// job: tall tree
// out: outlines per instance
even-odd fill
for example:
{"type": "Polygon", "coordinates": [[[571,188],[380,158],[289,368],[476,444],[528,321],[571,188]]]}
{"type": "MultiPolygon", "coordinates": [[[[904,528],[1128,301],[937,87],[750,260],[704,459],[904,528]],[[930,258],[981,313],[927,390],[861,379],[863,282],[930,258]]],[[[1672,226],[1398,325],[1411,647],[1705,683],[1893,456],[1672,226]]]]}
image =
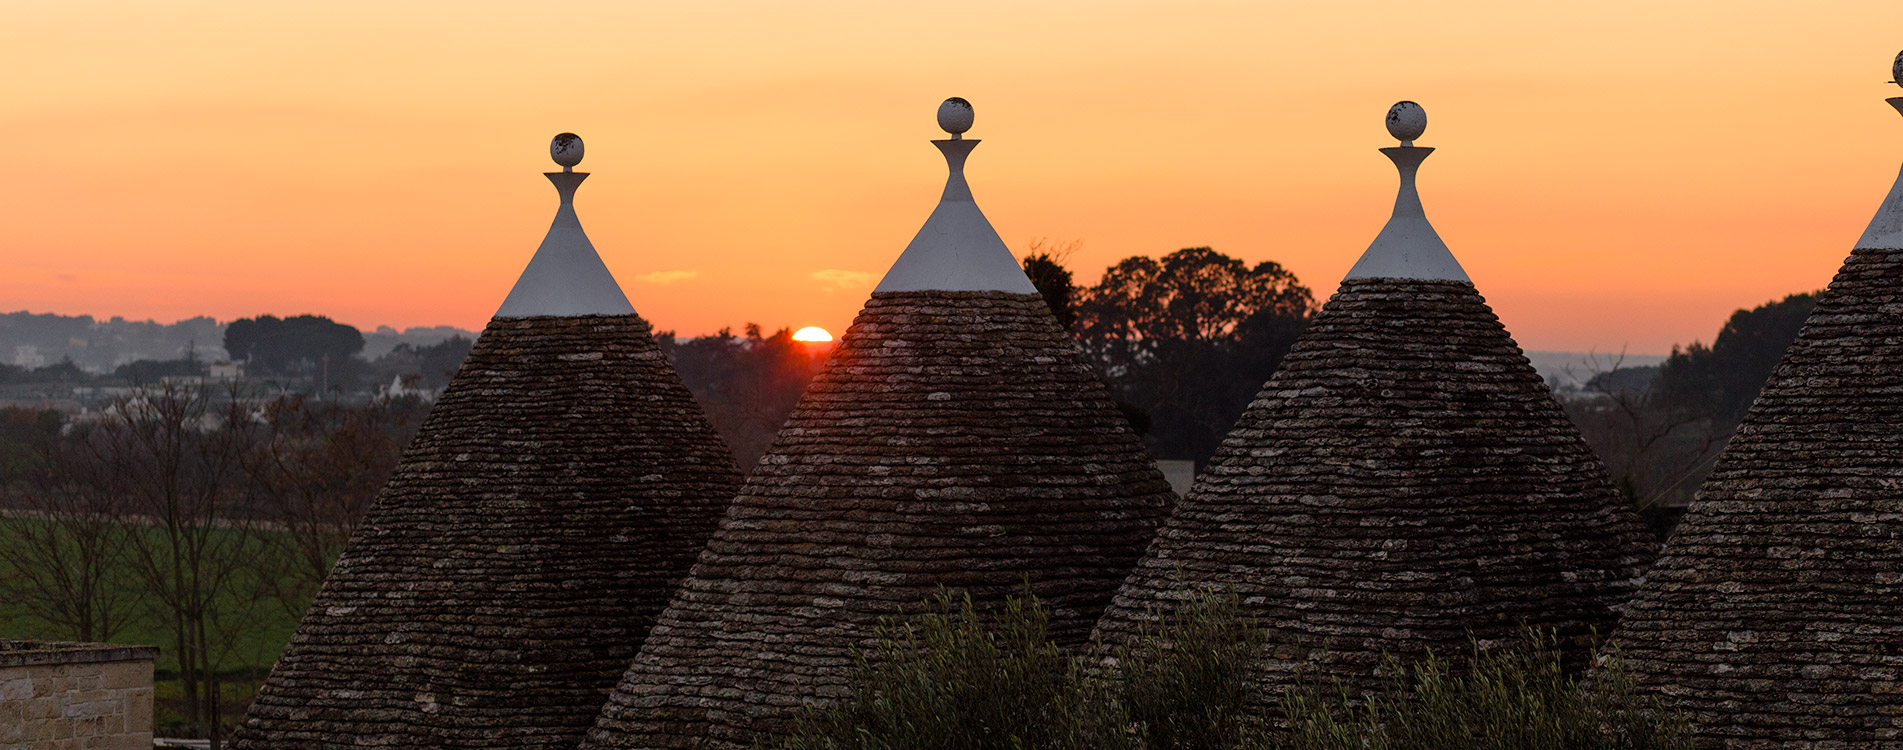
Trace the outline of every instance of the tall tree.
{"type": "Polygon", "coordinates": [[[1075,304],[1078,290],[1075,286],[1072,272],[1062,265],[1069,255],[1079,247],[1080,243],[1055,244],[1041,240],[1033,243],[1030,253],[1021,261],[1027,276],[1046,301],[1061,326],[1067,330],[1072,329],[1076,316],[1075,304]]]}
{"type": "Polygon", "coordinates": [[[1700,409],[1721,422],[1735,425],[1744,415],[1813,310],[1820,292],[1795,294],[1751,308],[1734,311],[1709,348],[1698,341],[1682,349],[1676,347],[1660,368],[1661,386],[1677,403],[1678,408],[1700,409]]]}
{"type": "Polygon", "coordinates": [[[824,364],[830,348],[792,340],[792,329],[784,328],[766,336],[759,325],[749,323],[741,337],[723,328],[716,335],[678,340],[672,332],[657,332],[656,339],[733,452],[740,467],[750,467],[764,454],[810,382],[824,364]]]}
{"type": "Polygon", "coordinates": [[[277,554],[271,535],[282,535],[262,520],[264,495],[247,471],[260,444],[262,430],[245,398],[201,388],[168,385],[117,404],[109,416],[73,436],[98,470],[97,481],[118,497],[124,511],[139,518],[139,530],[129,535],[128,564],[146,601],[165,624],[170,650],[179,665],[186,721],[218,748],[225,728],[223,673],[239,662],[238,648],[262,623],[262,604],[271,592],[258,563],[277,554]]]}
{"type": "Polygon", "coordinates": [[[320,374],[332,368],[345,368],[363,348],[364,341],[360,331],[354,327],[338,323],[325,316],[299,315],[281,319],[270,315],[261,315],[256,318],[235,320],[227,326],[224,336],[225,349],[235,359],[243,359],[257,372],[285,375],[296,374],[320,374]]]}
{"type": "Polygon", "coordinates": [[[1152,423],[1146,439],[1159,457],[1205,461],[1302,331],[1315,304],[1312,293],[1291,273],[1273,261],[1253,265],[1203,247],[1183,249],[1159,259],[1131,257],[1107,269],[1101,281],[1082,296],[1076,329],[1081,343],[1121,399],[1144,409],[1152,423]]]}
{"type": "Polygon", "coordinates": [[[97,464],[89,453],[61,437],[61,420],[58,412],[0,409],[0,445],[6,450],[0,470],[0,597],[78,641],[109,641],[130,618],[136,602],[135,589],[123,570],[133,530],[119,497],[110,484],[111,467],[97,464]]]}

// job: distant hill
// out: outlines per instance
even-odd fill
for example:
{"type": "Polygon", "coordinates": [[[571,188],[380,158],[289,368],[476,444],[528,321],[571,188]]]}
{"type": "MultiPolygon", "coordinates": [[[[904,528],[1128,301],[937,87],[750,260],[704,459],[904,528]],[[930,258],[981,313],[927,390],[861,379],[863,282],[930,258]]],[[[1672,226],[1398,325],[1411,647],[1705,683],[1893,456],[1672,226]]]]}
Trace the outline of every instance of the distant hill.
{"type": "MultiPolygon", "coordinates": [[[[0,314],[0,363],[33,369],[69,359],[86,372],[105,373],[137,360],[173,360],[191,357],[208,363],[229,358],[223,347],[225,322],[204,315],[164,325],[151,320],[130,321],[118,316],[103,321],[88,315],[71,316],[20,311],[0,314]]],[[[457,335],[473,340],[479,332],[444,326],[410,328],[401,330],[381,325],[373,331],[364,332],[365,345],[362,355],[372,361],[406,342],[417,348],[432,346],[457,335]]]]}
{"type": "Polygon", "coordinates": [[[459,336],[473,341],[481,333],[449,326],[413,327],[400,331],[389,326],[379,326],[374,331],[364,332],[365,345],[361,355],[367,360],[376,360],[404,343],[419,349],[435,345],[451,338],[459,336]]]}
{"type": "Polygon", "coordinates": [[[1557,388],[1578,387],[1597,374],[1617,368],[1655,367],[1667,359],[1664,355],[1542,351],[1526,351],[1525,354],[1539,374],[1552,386],[1557,388]]]}
{"type": "Polygon", "coordinates": [[[224,324],[209,317],[195,317],[166,325],[151,321],[130,321],[118,316],[102,321],[87,315],[71,316],[17,312],[0,314],[0,362],[31,369],[68,359],[87,372],[102,373],[139,359],[170,360],[192,357],[208,361],[226,358],[222,347],[224,324]]]}

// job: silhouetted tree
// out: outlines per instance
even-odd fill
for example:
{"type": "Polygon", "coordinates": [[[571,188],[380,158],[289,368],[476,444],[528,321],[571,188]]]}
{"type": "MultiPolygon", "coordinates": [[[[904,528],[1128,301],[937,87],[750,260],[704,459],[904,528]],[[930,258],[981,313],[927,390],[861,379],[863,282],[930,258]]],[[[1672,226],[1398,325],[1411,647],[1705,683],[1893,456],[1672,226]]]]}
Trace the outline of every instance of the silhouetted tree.
{"type": "Polygon", "coordinates": [[[453,336],[435,344],[419,346],[407,342],[398,344],[389,352],[381,356],[371,365],[372,373],[379,384],[387,384],[392,377],[407,378],[413,376],[419,377],[421,385],[433,389],[443,389],[451,380],[473,346],[473,340],[462,336],[453,336]]]}
{"type": "Polygon", "coordinates": [[[1205,462],[1304,328],[1315,304],[1312,293],[1291,273],[1272,261],[1251,266],[1205,247],[1181,250],[1159,259],[1133,256],[1108,269],[1099,283],[1085,292],[1078,308],[1077,333],[1085,350],[1120,398],[1146,411],[1152,424],[1146,439],[1157,456],[1205,462]]]}
{"type": "Polygon", "coordinates": [[[343,379],[323,371],[333,368],[349,368],[354,356],[362,350],[364,343],[361,333],[354,327],[337,323],[325,316],[301,315],[281,319],[270,315],[261,315],[256,318],[235,320],[227,326],[224,336],[224,346],[233,359],[244,359],[254,372],[284,375],[295,374],[319,374],[334,383],[343,379]]]}
{"type": "Polygon", "coordinates": [[[1557,392],[1564,409],[1590,447],[1605,463],[1617,491],[1633,504],[1661,541],[1668,535],[1730,433],[1730,428],[1716,424],[1707,412],[1677,407],[1660,384],[1657,367],[1622,367],[1623,357],[1591,358],[1584,363],[1592,373],[1582,386],[1557,392]]]}
{"type": "Polygon", "coordinates": [[[168,649],[179,664],[185,719],[192,729],[211,738],[215,750],[225,729],[223,674],[241,662],[237,649],[264,625],[262,607],[272,592],[259,563],[276,555],[278,530],[264,520],[267,496],[247,471],[266,436],[251,406],[238,393],[167,384],[118,403],[99,420],[76,430],[71,438],[76,449],[85,451],[92,470],[82,480],[118,498],[116,507],[137,521],[134,533],[127,534],[127,566],[139,592],[164,627],[168,649]]]}
{"type": "Polygon", "coordinates": [[[474,343],[471,339],[460,336],[454,336],[436,344],[416,349],[419,360],[419,368],[425,384],[431,388],[444,388],[454,376],[472,348],[474,343]]]}
{"type": "Polygon", "coordinates": [[[120,366],[114,370],[113,376],[135,386],[142,386],[157,383],[166,378],[177,377],[204,376],[207,372],[207,366],[202,362],[191,358],[174,360],[139,360],[120,366]]]}
{"type": "Polygon", "coordinates": [[[411,441],[429,405],[415,398],[379,399],[360,404],[343,404],[292,395],[265,403],[255,421],[261,422],[257,449],[247,454],[249,478],[269,500],[262,513],[287,533],[274,536],[276,554],[262,560],[271,571],[262,579],[273,588],[274,598],[294,617],[302,615],[362,517],[393,472],[404,447],[411,441]]]}
{"type": "Polygon", "coordinates": [[[1711,346],[1697,343],[1677,348],[1658,368],[1622,368],[1617,358],[1586,363],[1592,374],[1583,387],[1557,391],[1570,417],[1594,451],[1604,460],[1619,491],[1634,503],[1662,538],[1668,532],[1702,483],[1758,393],[1814,308],[1817,293],[1802,293],[1732,313],[1711,346]]]}
{"type": "Polygon", "coordinates": [[[742,469],[751,467],[765,452],[812,379],[823,365],[831,347],[794,341],[787,327],[765,337],[757,324],[747,324],[744,336],[735,336],[730,329],[721,329],[716,335],[678,340],[671,331],[656,333],[657,340],[730,448],[742,469]]]}
{"type": "Polygon", "coordinates": [[[62,418],[56,411],[0,410],[0,457],[5,464],[0,475],[0,598],[58,629],[67,638],[91,642],[110,640],[130,618],[137,598],[124,569],[131,532],[124,506],[106,474],[112,468],[95,463],[90,452],[61,437],[62,418]]]}
{"type": "Polygon", "coordinates": [[[1698,341],[1682,349],[1676,347],[1660,368],[1661,386],[1679,408],[1702,410],[1720,421],[1735,425],[1743,416],[1815,307],[1818,293],[1799,293],[1746,310],[1739,309],[1729,318],[1709,348],[1698,341]]]}
{"type": "Polygon", "coordinates": [[[1077,292],[1071,271],[1061,265],[1077,247],[1078,243],[1055,245],[1041,240],[1033,243],[1031,251],[1021,262],[1028,277],[1050,307],[1059,324],[1067,330],[1072,329],[1076,316],[1075,305],[1077,292]]]}

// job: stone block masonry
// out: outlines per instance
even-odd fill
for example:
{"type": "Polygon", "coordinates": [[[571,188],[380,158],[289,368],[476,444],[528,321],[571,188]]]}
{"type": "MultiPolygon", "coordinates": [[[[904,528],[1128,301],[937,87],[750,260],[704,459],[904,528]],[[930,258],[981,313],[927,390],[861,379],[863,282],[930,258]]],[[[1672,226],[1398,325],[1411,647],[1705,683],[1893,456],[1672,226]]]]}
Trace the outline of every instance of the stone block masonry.
{"type": "Polygon", "coordinates": [[[147,750],[152,747],[153,707],[153,662],[159,650],[152,647],[86,643],[0,640],[0,750],[147,750]]]}

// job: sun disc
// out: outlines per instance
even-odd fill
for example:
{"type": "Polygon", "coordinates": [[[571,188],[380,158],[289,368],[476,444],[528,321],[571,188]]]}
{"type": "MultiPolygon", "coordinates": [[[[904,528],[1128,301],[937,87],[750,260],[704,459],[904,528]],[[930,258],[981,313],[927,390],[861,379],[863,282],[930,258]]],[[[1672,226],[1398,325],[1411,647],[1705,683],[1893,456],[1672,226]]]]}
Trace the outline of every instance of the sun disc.
{"type": "Polygon", "coordinates": [[[795,341],[810,342],[829,342],[833,340],[833,336],[825,329],[815,326],[808,326],[795,332],[792,337],[795,341]]]}

